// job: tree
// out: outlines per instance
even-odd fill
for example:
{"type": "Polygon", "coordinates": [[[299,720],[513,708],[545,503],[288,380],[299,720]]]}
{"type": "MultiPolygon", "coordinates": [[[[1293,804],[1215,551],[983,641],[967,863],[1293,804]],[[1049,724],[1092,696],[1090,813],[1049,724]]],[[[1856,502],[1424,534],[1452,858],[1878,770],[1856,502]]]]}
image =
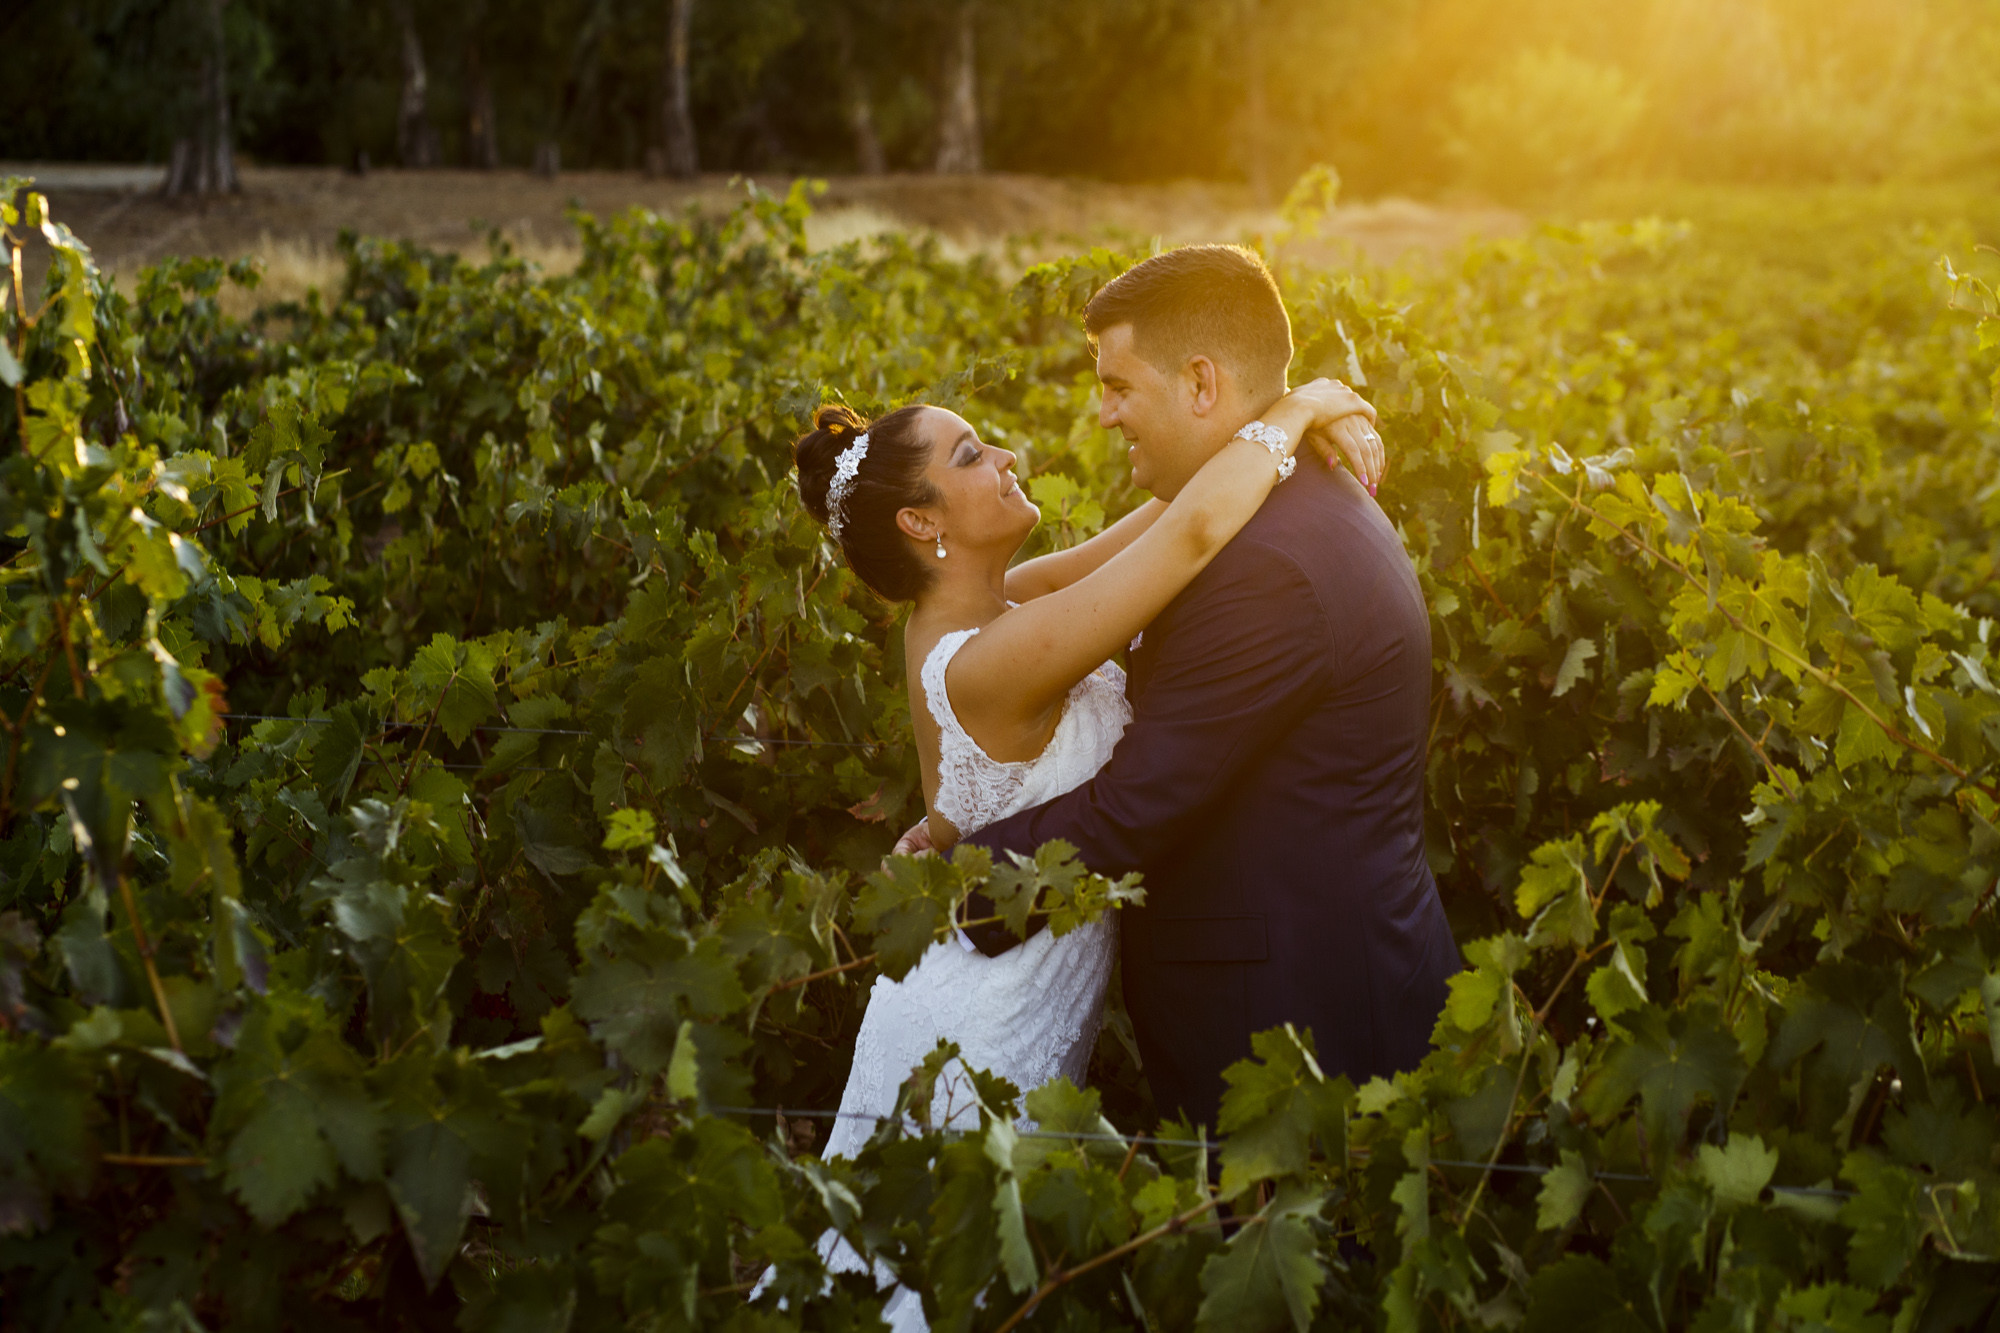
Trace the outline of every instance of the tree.
{"type": "Polygon", "coordinates": [[[839,82],[845,115],[853,135],[857,167],[862,174],[877,175],[887,171],[884,149],[875,123],[866,72],[857,62],[853,17],[846,3],[836,3],[830,7],[835,49],[839,67],[839,82]]]}
{"type": "Polygon", "coordinates": [[[934,169],[940,173],[971,173],[983,169],[977,95],[975,28],[976,8],[974,0],[958,0],[950,17],[950,29],[946,37],[944,69],[939,107],[938,140],[934,169]]]}
{"type": "Polygon", "coordinates": [[[228,91],[226,43],[222,10],[228,0],[196,0],[202,24],[198,95],[195,104],[193,133],[175,140],[164,192],[171,196],[202,196],[239,191],[240,186],[235,167],[228,91]]]}
{"type": "Polygon", "coordinates": [[[428,119],[428,76],[413,4],[408,0],[400,0],[396,8],[401,66],[401,85],[397,113],[397,147],[399,160],[406,168],[426,168],[436,166],[439,154],[436,134],[428,119]]]}
{"type": "Polygon", "coordinates": [[[669,0],[668,27],[663,66],[662,133],[666,171],[674,177],[688,179],[698,175],[699,165],[691,108],[690,67],[690,36],[693,14],[693,0],[669,0]]]}
{"type": "Polygon", "coordinates": [[[485,53],[487,14],[487,0],[472,0],[467,13],[463,48],[466,125],[465,158],[469,166],[489,170],[500,166],[497,129],[490,74],[485,53]]]}

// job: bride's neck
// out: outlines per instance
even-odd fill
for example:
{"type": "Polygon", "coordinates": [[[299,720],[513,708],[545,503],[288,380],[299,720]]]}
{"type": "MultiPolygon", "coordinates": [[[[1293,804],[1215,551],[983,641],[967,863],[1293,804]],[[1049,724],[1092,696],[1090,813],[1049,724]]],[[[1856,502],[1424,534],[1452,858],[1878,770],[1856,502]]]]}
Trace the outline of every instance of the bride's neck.
{"type": "Polygon", "coordinates": [[[912,618],[926,623],[935,622],[954,628],[986,624],[1004,612],[1008,606],[1005,589],[1006,568],[980,569],[966,565],[954,569],[938,568],[929,588],[916,599],[912,618]]]}

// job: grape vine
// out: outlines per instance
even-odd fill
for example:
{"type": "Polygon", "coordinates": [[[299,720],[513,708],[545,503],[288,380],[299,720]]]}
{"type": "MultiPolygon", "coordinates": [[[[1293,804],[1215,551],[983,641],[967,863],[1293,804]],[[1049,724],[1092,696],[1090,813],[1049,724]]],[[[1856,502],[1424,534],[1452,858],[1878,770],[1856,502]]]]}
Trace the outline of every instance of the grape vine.
{"type": "Polygon", "coordinates": [[[1087,534],[1137,500],[1095,415],[1079,303],[1132,257],[1103,249],[1009,275],[895,235],[809,252],[805,188],[716,215],[580,217],[581,267],[548,277],[500,247],[483,263],[355,239],[341,290],[230,319],[217,296],[254,268],[173,260],[121,293],[30,191],[2,217],[14,263],[0,319],[0,742],[0,1328],[877,1328],[882,1295],[867,1276],[826,1274],[813,1244],[830,1227],[922,1292],[933,1328],[1959,1329],[1989,1317],[2000,1246],[2000,927],[1991,908],[2000,871],[2000,447],[1989,386],[1995,326],[1952,306],[1920,238],[1896,238],[1826,289],[1679,225],[1595,225],[1472,247],[1444,268],[1339,273],[1281,264],[1304,373],[1364,380],[1395,453],[1384,497],[1434,613],[1430,853],[1467,960],[1420,1069],[1358,1088],[1320,1068],[1310,1032],[1261,1033],[1211,1128],[1157,1120],[1115,1008],[1086,1090],[977,1081],[980,1128],[949,1133],[926,1120],[942,1048],[854,1161],[814,1155],[871,979],[906,972],[975,887],[1016,925],[1036,906],[1066,930],[1144,890],[1088,874],[1057,845],[1026,864],[881,858],[919,804],[896,617],[843,569],[790,490],[786,446],[809,408],[838,393],[866,412],[918,398],[957,407],[1028,461],[1049,545],[1087,534]],[[54,253],[46,293],[24,290],[17,242],[36,231],[54,253]]]}

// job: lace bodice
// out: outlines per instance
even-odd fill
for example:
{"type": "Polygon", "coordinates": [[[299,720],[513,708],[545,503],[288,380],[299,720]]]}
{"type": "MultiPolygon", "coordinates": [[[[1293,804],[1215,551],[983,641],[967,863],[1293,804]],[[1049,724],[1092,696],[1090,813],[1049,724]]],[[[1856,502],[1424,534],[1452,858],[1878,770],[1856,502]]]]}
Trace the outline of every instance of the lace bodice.
{"type": "Polygon", "coordinates": [[[1071,688],[1057,729],[1040,755],[1028,761],[1008,762],[991,759],[960,723],[950,701],[946,681],[947,667],[960,648],[980,631],[977,627],[945,634],[930,651],[919,672],[927,708],[939,728],[940,756],[934,809],[963,835],[1070,789],[1097,772],[1131,719],[1122,669],[1108,662],[1071,688]]]}

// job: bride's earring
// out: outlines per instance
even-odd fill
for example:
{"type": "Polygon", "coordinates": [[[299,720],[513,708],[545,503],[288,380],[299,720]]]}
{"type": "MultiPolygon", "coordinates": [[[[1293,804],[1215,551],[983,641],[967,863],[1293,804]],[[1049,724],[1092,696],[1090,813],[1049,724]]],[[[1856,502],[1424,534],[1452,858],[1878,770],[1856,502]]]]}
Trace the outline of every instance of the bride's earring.
{"type": "Polygon", "coordinates": [[[941,560],[947,558],[948,553],[945,548],[943,541],[942,534],[939,534],[936,540],[935,553],[937,558],[941,560]]]}

